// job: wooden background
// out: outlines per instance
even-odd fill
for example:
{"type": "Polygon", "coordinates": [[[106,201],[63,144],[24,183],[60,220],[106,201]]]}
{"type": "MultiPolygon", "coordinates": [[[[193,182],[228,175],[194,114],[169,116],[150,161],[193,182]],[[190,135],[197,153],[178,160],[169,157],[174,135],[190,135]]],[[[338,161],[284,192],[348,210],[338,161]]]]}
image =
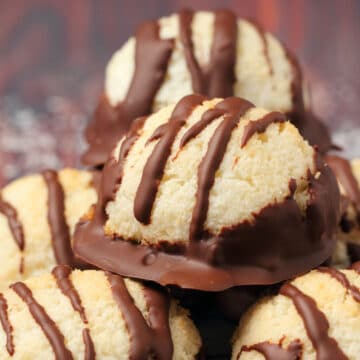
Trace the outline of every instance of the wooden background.
{"type": "Polygon", "coordinates": [[[272,32],[297,53],[311,84],[315,110],[337,133],[337,141],[344,144],[348,153],[360,155],[357,138],[360,133],[352,127],[360,125],[360,69],[360,0],[240,0],[226,1],[204,0],[190,1],[130,0],[0,0],[0,185],[28,171],[35,171],[44,167],[79,166],[79,155],[84,147],[81,132],[94,106],[97,96],[102,89],[104,67],[111,54],[131,35],[136,25],[142,20],[168,14],[182,7],[192,7],[198,9],[212,9],[222,7],[230,7],[240,16],[256,18],[267,30],[272,32]]]}

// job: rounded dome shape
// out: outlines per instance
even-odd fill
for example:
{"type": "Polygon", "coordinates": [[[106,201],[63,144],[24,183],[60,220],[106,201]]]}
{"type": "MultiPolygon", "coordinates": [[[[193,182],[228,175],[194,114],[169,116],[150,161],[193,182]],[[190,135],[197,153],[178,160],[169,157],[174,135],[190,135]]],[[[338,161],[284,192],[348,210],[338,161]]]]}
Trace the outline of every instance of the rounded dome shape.
{"type": "Polygon", "coordinates": [[[334,268],[320,268],[297,278],[281,287],[278,295],[265,297],[252,307],[243,317],[233,338],[233,350],[232,359],[247,360],[277,360],[281,359],[288,360],[355,360],[359,358],[360,346],[359,338],[360,332],[360,263],[356,263],[351,270],[338,270],[334,268]]]}
{"type": "Polygon", "coordinates": [[[146,118],[138,118],[130,131],[119,143],[103,170],[102,185],[96,209],[78,226],[75,237],[75,250],[78,256],[98,267],[124,275],[203,290],[221,290],[235,285],[272,283],[286,279],[319,265],[330,256],[334,245],[333,236],[338,217],[339,194],[335,176],[282,113],[257,108],[247,101],[239,98],[215,99],[209,100],[199,94],[183,97],[175,106],[169,106],[146,118]]]}
{"type": "Polygon", "coordinates": [[[239,96],[267,109],[287,113],[289,118],[312,144],[317,144],[324,152],[331,145],[329,133],[325,127],[309,110],[308,92],[303,80],[300,68],[294,56],[272,35],[266,32],[257,24],[244,19],[238,19],[230,10],[220,10],[213,12],[183,10],[178,13],[152,21],[144,22],[138,26],[135,36],[130,38],[112,57],[106,68],[105,89],[93,118],[86,131],[86,139],[89,144],[89,148],[83,157],[84,164],[96,166],[104,164],[110,152],[119,138],[127,132],[132,121],[137,117],[147,115],[163,107],[178,102],[183,96],[195,93],[202,94],[212,98],[219,97],[239,96]]]}

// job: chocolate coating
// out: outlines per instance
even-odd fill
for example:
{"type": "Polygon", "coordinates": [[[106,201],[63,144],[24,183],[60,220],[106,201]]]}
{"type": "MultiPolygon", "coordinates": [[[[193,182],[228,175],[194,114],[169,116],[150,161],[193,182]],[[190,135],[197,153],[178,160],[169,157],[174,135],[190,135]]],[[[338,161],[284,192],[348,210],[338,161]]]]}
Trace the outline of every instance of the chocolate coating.
{"type": "MultiPolygon", "coordinates": [[[[25,240],[23,226],[19,219],[18,220],[18,215],[16,209],[9,203],[2,199],[0,194],[0,211],[7,219],[11,233],[20,251],[23,252],[25,245],[25,240]]],[[[20,261],[19,270],[20,274],[24,272],[24,260],[22,255],[20,261]]]]}
{"type": "MultiPolygon", "coordinates": [[[[74,310],[78,312],[85,326],[88,322],[86,315],[84,307],[82,305],[80,297],[77,291],[74,287],[70,278],[69,277],[72,271],[69,266],[60,265],[60,266],[55,267],[52,273],[56,281],[58,286],[64,295],[68,297],[74,310]]],[[[88,328],[84,328],[82,333],[83,337],[83,341],[85,346],[85,360],[94,360],[96,356],[95,351],[94,345],[88,328]]]]}
{"type": "Polygon", "coordinates": [[[48,199],[47,203],[48,207],[48,216],[47,216],[51,234],[52,243],[54,254],[57,264],[68,265],[72,267],[83,268],[90,267],[75,257],[72,250],[70,232],[65,216],[65,206],[64,191],[58,177],[56,170],[44,170],[42,173],[43,178],[47,186],[48,192],[48,199]]]}
{"type": "MultiPolygon", "coordinates": [[[[338,220],[339,194],[336,180],[332,172],[317,155],[316,166],[321,175],[316,177],[308,173],[309,197],[305,217],[294,199],[295,182],[290,180],[291,195],[282,202],[265,207],[254,216],[253,222],[246,221],[230,228],[224,228],[219,235],[207,233],[203,230],[203,220],[202,211],[206,213],[209,189],[212,185],[211,178],[216,171],[233,128],[242,112],[252,106],[249,102],[235,98],[229,98],[216,105],[215,109],[222,111],[224,117],[214,134],[203,160],[207,164],[199,167],[197,203],[201,205],[195,207],[191,222],[192,226],[189,244],[170,244],[160,243],[156,248],[130,242],[117,237],[106,237],[103,228],[106,220],[105,209],[107,202],[111,200],[121,181],[122,167],[128,152],[123,150],[124,144],[133,144],[137,136],[138,126],[131,130],[122,144],[118,161],[110,159],[104,169],[101,189],[93,218],[79,223],[76,230],[74,248],[77,255],[88,262],[106,270],[127,276],[155,281],[163,285],[177,285],[184,288],[212,291],[218,291],[239,285],[261,285],[279,282],[309,270],[321,264],[331,255],[334,245],[334,234],[338,220]]],[[[162,172],[163,161],[167,151],[157,152],[147,159],[151,171],[144,172],[137,193],[142,200],[140,205],[135,205],[135,214],[137,219],[146,223],[150,221],[152,204],[162,172]],[[149,184],[145,184],[145,179],[149,179],[149,184]],[[146,185],[147,191],[141,188],[146,185]]],[[[187,114],[202,99],[196,94],[182,99],[173,111],[187,114]]],[[[167,148],[172,141],[173,133],[172,124],[162,134],[157,146],[163,141],[167,148]]],[[[277,122],[278,117],[272,119],[277,122]]]]}
{"type": "Polygon", "coordinates": [[[9,355],[12,356],[14,353],[15,349],[13,341],[13,328],[10,322],[8,315],[8,308],[6,300],[2,294],[0,292],[0,321],[3,329],[6,335],[6,348],[9,355]]]}
{"type": "Polygon", "coordinates": [[[163,360],[172,359],[173,345],[169,325],[169,299],[162,291],[148,288],[144,289],[144,294],[148,308],[149,314],[149,323],[152,325],[148,325],[142,314],[135,304],[130,294],[127,289],[123,278],[119,276],[108,273],[107,276],[112,290],[113,296],[119,307],[125,319],[130,336],[131,341],[129,359],[144,360],[149,358],[150,354],[155,356],[156,359],[163,360]]]}

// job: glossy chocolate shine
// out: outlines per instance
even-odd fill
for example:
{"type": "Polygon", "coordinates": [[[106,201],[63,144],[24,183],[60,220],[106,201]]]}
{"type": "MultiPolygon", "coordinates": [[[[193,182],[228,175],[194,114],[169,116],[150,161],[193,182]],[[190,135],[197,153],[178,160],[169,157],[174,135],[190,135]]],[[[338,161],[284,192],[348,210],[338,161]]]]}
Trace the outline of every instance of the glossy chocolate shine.
{"type": "MultiPolygon", "coordinates": [[[[107,202],[112,199],[121,182],[123,167],[128,151],[121,151],[118,159],[110,158],[104,169],[101,189],[93,218],[79,223],[75,236],[74,249],[78,256],[99,267],[123,275],[151,280],[164,285],[174,284],[182,287],[203,290],[218,291],[237,285],[255,285],[275,283],[289,278],[319,265],[331,255],[334,244],[334,232],[338,219],[339,195],[336,180],[330,169],[317,156],[317,169],[321,175],[316,178],[308,174],[309,196],[305,217],[301,212],[294,198],[296,184],[291,180],[289,184],[290,194],[283,202],[267,206],[254,216],[252,223],[246,221],[231,228],[224,228],[220,234],[216,236],[203,232],[203,216],[194,209],[191,234],[189,243],[178,244],[175,250],[171,245],[152,248],[141,244],[136,244],[117,238],[106,237],[102,228],[106,220],[105,209],[107,202]]],[[[217,141],[210,142],[203,160],[209,159],[209,166],[204,166],[198,174],[197,204],[206,205],[212,183],[211,179],[218,166],[217,158],[222,159],[222,149],[226,147],[238,116],[252,105],[244,100],[230,98],[216,104],[217,114],[222,114],[222,121],[212,137],[218,137],[217,141]]],[[[155,171],[152,165],[149,172],[143,175],[143,182],[148,177],[150,184],[145,192],[142,181],[136,194],[146,199],[135,211],[137,219],[146,223],[151,220],[151,212],[153,201],[166,159],[162,152],[153,157],[155,150],[147,162],[160,168],[155,171]]],[[[176,107],[176,112],[183,113],[180,108],[188,109],[197,104],[201,98],[195,94],[182,99],[176,107]]],[[[135,130],[130,131],[123,143],[133,144],[136,140],[139,126],[135,126],[135,130]]],[[[173,139],[167,139],[168,133],[173,134],[170,125],[162,133],[157,145],[166,140],[167,148],[173,139]]],[[[213,108],[209,116],[208,123],[213,116],[213,108]]],[[[277,122],[277,116],[272,119],[277,122]]],[[[207,117],[205,112],[203,119],[207,117]]]]}
{"type": "MultiPolygon", "coordinates": [[[[159,36],[159,25],[156,21],[142,23],[136,32],[135,69],[132,81],[128,92],[124,100],[115,107],[110,105],[105,95],[101,98],[93,119],[86,131],[86,139],[90,147],[83,157],[83,162],[88,165],[97,166],[105,163],[109,153],[121,136],[125,134],[136,117],[150,114],[155,96],[161,86],[166,74],[170,57],[174,48],[172,40],[162,40],[159,36]]],[[[185,60],[191,77],[193,93],[198,93],[211,97],[229,97],[234,95],[236,49],[238,31],[236,15],[229,10],[218,10],[214,12],[214,35],[211,47],[209,64],[201,67],[196,58],[192,38],[192,21],[195,13],[191,10],[180,10],[179,15],[179,37],[183,47],[185,60]]],[[[294,56],[286,49],[286,54],[292,66],[293,78],[291,86],[293,110],[288,114],[291,120],[299,129],[302,134],[313,144],[317,144],[321,152],[326,152],[331,146],[331,140],[328,130],[314,114],[305,110],[302,88],[302,75],[300,67],[294,56]]],[[[262,40],[264,55],[269,65],[269,73],[273,73],[268,50],[268,43],[263,30],[260,26],[253,22],[262,40]]]]}

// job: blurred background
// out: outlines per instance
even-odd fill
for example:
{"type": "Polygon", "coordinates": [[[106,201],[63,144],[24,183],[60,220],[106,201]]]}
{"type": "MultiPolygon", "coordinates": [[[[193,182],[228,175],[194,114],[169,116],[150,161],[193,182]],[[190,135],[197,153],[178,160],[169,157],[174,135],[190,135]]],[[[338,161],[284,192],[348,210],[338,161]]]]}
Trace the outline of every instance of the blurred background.
{"type": "Polygon", "coordinates": [[[221,7],[231,7],[239,16],[253,18],[260,22],[265,29],[275,34],[298,55],[306,77],[310,82],[315,112],[329,125],[334,133],[336,142],[344,147],[346,156],[360,156],[360,95],[360,1],[356,0],[217,0],[178,1],[174,0],[105,0],[0,0],[0,185],[21,174],[38,170],[45,167],[80,166],[79,155],[84,149],[82,134],[83,128],[90,117],[102,88],[104,68],[111,55],[133,32],[137,24],[146,19],[165,15],[184,7],[199,9],[213,9],[221,7]]]}

